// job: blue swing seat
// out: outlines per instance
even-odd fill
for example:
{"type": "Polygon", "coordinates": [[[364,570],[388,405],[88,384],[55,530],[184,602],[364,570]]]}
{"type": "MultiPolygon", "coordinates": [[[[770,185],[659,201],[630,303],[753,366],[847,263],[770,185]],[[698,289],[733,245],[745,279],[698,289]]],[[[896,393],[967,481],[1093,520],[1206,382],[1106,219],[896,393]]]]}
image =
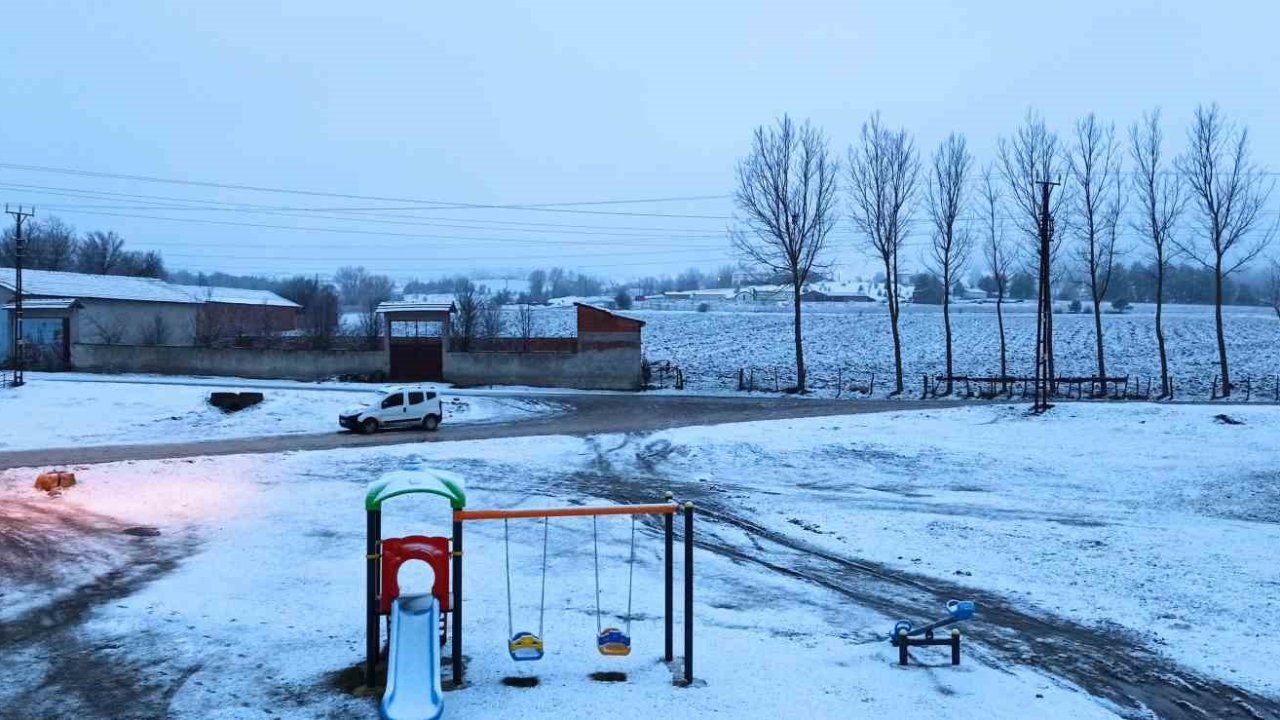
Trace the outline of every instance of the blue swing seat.
{"type": "Polygon", "coordinates": [[[617,628],[605,628],[599,634],[597,640],[599,652],[603,655],[612,656],[625,656],[630,654],[631,648],[631,640],[629,636],[617,628]]]}
{"type": "Polygon", "coordinates": [[[544,644],[541,638],[529,632],[520,632],[513,635],[509,643],[509,653],[514,661],[533,661],[540,660],[544,655],[544,644]]]}

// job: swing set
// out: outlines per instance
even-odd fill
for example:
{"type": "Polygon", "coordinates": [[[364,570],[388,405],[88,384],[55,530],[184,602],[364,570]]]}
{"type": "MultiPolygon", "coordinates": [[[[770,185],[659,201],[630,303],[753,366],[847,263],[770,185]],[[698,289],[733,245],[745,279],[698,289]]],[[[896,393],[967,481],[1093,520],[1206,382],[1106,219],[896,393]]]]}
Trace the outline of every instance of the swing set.
{"type": "MultiPolygon", "coordinates": [[[[541,588],[537,632],[514,630],[514,615],[512,595],[509,519],[504,517],[504,554],[507,598],[509,653],[513,660],[520,662],[541,660],[545,652],[544,629],[547,562],[547,542],[549,530],[549,517],[542,517],[541,588]]],[[[627,610],[624,616],[625,630],[615,627],[603,627],[603,615],[601,607],[599,540],[597,517],[592,515],[593,558],[595,585],[595,610],[597,630],[597,648],[600,654],[607,656],[628,656],[631,651],[631,628],[636,532],[636,515],[632,515],[628,564],[627,599],[627,610]]]]}
{"type": "Polygon", "coordinates": [[[380,615],[387,615],[399,594],[396,576],[404,561],[421,558],[432,566],[436,580],[432,592],[441,606],[440,647],[448,641],[446,615],[451,615],[452,634],[451,657],[453,687],[462,687],[464,676],[462,640],[464,524],[468,522],[502,520],[508,615],[508,654],[516,662],[536,661],[545,656],[544,625],[550,518],[591,517],[596,598],[597,650],[603,656],[628,656],[632,648],[631,628],[637,516],[662,515],[664,534],[664,661],[672,662],[674,655],[674,517],[678,512],[684,516],[683,630],[684,634],[683,683],[692,683],[693,643],[693,503],[676,504],[668,491],[667,502],[661,504],[504,510],[467,510],[461,477],[440,470],[392,472],[371,484],[365,501],[368,533],[367,553],[368,581],[366,624],[367,633],[366,686],[375,686],[375,669],[381,646],[380,615]],[[510,520],[542,519],[541,583],[537,631],[515,631],[510,546],[510,520]],[[605,626],[601,601],[598,517],[619,515],[632,517],[628,561],[627,608],[621,627],[605,626]],[[383,503],[390,498],[415,493],[433,494],[449,500],[452,510],[452,537],[381,538],[381,513],[383,503]]]}

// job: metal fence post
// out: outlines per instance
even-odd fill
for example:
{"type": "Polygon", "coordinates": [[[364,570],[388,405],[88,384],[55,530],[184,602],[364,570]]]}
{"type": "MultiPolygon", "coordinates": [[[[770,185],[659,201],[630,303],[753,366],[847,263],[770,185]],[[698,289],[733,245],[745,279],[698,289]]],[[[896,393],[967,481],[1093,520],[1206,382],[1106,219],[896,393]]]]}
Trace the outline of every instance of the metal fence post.
{"type": "Polygon", "coordinates": [[[686,502],[684,506],[685,526],[684,568],[685,572],[684,583],[684,679],[686,684],[693,684],[693,662],[694,648],[693,627],[694,577],[693,558],[694,542],[693,537],[694,507],[692,502],[686,502]]]}

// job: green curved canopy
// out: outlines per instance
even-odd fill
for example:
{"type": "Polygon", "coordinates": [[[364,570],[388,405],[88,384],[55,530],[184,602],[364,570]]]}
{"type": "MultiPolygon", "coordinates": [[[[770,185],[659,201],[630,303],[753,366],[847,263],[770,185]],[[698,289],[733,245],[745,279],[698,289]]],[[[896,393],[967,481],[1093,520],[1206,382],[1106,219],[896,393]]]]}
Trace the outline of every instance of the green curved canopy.
{"type": "Polygon", "coordinates": [[[461,476],[451,472],[427,468],[427,469],[396,471],[384,474],[381,478],[369,484],[365,505],[367,511],[377,511],[385,501],[393,497],[410,494],[433,494],[447,499],[453,510],[463,510],[466,504],[464,480],[461,476]]]}

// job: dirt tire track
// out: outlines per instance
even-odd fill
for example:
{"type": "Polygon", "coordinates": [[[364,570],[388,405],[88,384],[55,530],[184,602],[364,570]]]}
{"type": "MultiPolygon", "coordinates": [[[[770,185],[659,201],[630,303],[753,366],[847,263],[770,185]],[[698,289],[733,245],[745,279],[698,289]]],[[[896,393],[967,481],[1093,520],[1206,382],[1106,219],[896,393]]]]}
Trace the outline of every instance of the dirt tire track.
{"type": "MultiPolygon", "coordinates": [[[[1140,638],[1115,630],[1088,627],[1063,619],[1035,615],[1017,608],[1000,595],[927,576],[898,571],[875,562],[840,556],[793,537],[768,529],[737,513],[722,495],[696,484],[664,476],[657,460],[679,450],[662,440],[661,448],[642,447],[592,448],[594,455],[582,469],[557,479],[570,491],[589,494],[618,503],[652,502],[655,494],[671,488],[681,500],[692,500],[702,521],[732,527],[749,535],[761,550],[750,553],[715,539],[712,533],[700,533],[694,542],[699,548],[829,590],[892,618],[929,616],[950,598],[972,598],[978,601],[980,621],[966,626],[966,636],[981,643],[996,657],[1064,679],[1121,708],[1130,718],[1142,718],[1248,720],[1280,719],[1280,701],[1192,672],[1147,646],[1140,638]],[[622,468],[611,455],[626,456],[622,468]]],[[[630,435],[632,443],[644,436],[630,435]]]]}
{"type": "MultiPolygon", "coordinates": [[[[0,647],[8,654],[32,652],[48,663],[41,680],[12,696],[0,707],[0,720],[55,717],[151,719],[168,717],[168,703],[189,677],[199,669],[199,664],[183,665],[164,639],[146,632],[139,636],[87,635],[80,630],[95,609],[130,596],[152,582],[175,570],[198,547],[195,539],[143,538],[119,535],[120,564],[92,580],[63,593],[45,605],[28,610],[12,620],[0,623],[0,647]]],[[[79,528],[91,527],[94,533],[123,531],[123,524],[97,516],[74,524],[79,528]]],[[[48,540],[52,545],[65,541],[65,534],[48,540]]]]}

